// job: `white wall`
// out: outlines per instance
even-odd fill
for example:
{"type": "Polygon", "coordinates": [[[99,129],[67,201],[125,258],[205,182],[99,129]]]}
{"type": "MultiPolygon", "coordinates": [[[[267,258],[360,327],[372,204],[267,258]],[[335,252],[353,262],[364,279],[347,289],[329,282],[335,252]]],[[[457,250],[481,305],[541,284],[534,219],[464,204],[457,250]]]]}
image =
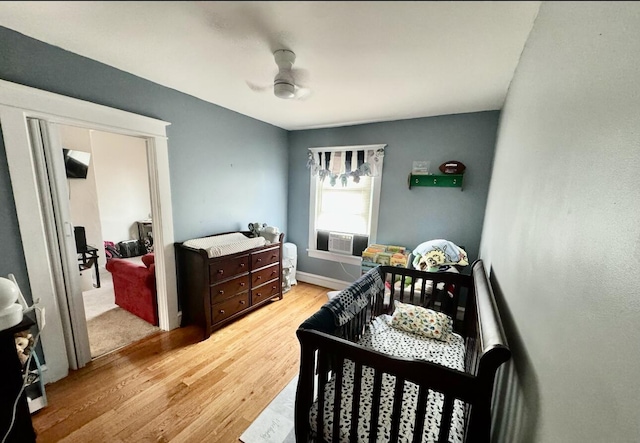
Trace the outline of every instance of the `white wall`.
{"type": "Polygon", "coordinates": [[[91,140],[94,157],[94,161],[103,239],[107,241],[119,242],[124,240],[137,239],[137,228],[136,221],[149,218],[151,211],[149,184],[149,178],[146,155],[146,146],[143,139],[98,131],[91,131],[91,140]]]}
{"type": "MultiPolygon", "coordinates": [[[[103,245],[103,238],[99,212],[95,170],[95,159],[91,147],[90,131],[86,129],[62,125],[58,125],[63,148],[92,153],[86,179],[68,179],[69,195],[69,203],[71,219],[74,226],[84,226],[88,244],[97,247],[101,252],[103,245]]],[[[104,256],[100,251],[101,265],[104,266],[104,256]]]]}
{"type": "Polygon", "coordinates": [[[496,441],[577,442],[640,442],[638,377],[640,366],[640,3],[605,2],[545,2],[542,6],[512,82],[502,114],[480,253],[489,265],[514,359],[502,382],[498,400],[504,414],[497,424],[496,441]]]}

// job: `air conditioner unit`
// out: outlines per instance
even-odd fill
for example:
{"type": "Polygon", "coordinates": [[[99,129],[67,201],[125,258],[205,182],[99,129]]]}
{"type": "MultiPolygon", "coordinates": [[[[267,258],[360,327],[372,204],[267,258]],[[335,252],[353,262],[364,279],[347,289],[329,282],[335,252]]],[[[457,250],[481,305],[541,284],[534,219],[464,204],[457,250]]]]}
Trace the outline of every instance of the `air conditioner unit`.
{"type": "Polygon", "coordinates": [[[347,254],[351,255],[353,251],[353,235],[349,234],[330,232],[329,234],[328,247],[328,251],[333,252],[347,254]]]}

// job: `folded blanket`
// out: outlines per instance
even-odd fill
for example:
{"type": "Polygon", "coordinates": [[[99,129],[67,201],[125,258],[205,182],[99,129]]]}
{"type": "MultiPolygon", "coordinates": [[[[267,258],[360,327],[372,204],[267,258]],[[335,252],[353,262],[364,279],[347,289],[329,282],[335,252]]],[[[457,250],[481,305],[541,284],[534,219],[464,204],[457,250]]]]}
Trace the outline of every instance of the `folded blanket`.
{"type": "Polygon", "coordinates": [[[378,268],[374,268],[362,276],[330,301],[324,306],[332,312],[336,326],[341,326],[347,323],[359,312],[368,305],[370,299],[373,294],[383,292],[385,287],[378,268]]]}

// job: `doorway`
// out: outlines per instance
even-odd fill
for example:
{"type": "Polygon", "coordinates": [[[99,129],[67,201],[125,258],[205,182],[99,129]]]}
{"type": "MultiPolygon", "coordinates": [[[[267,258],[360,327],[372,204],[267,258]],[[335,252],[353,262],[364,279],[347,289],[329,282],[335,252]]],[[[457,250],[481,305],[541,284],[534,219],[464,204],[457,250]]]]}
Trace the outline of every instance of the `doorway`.
{"type": "Polygon", "coordinates": [[[58,204],[68,204],[70,220],[73,225],[80,276],[80,285],[91,358],[97,358],[160,330],[158,324],[155,274],[154,270],[153,231],[146,142],[142,138],[66,125],[56,125],[64,155],[68,199],[62,199],[58,204]]]}
{"type": "MultiPolygon", "coordinates": [[[[44,377],[46,382],[53,382],[66,376],[70,368],[75,369],[82,366],[88,361],[78,356],[78,341],[69,318],[70,311],[64,292],[57,285],[48,251],[47,229],[41,205],[35,163],[32,153],[27,119],[34,118],[46,124],[57,123],[143,138],[146,142],[151,196],[155,258],[155,268],[159,323],[160,329],[169,330],[178,327],[180,323],[177,298],[172,213],[166,131],[167,122],[95,104],[0,80],[0,124],[2,128],[9,170],[31,293],[40,300],[40,306],[46,309],[46,327],[41,337],[46,366],[44,377]]],[[[73,238],[73,229],[65,229],[63,235],[73,238]]]]}

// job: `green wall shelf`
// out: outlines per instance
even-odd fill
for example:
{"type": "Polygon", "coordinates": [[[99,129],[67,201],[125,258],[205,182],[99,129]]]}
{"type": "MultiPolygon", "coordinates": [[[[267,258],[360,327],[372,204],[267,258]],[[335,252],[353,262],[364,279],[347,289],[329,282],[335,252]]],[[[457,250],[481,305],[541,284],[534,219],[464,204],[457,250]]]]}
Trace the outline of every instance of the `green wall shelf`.
{"type": "Polygon", "coordinates": [[[419,186],[424,187],[460,187],[462,192],[463,180],[463,174],[454,174],[432,175],[419,175],[409,174],[408,181],[409,190],[410,188],[419,186]]]}

